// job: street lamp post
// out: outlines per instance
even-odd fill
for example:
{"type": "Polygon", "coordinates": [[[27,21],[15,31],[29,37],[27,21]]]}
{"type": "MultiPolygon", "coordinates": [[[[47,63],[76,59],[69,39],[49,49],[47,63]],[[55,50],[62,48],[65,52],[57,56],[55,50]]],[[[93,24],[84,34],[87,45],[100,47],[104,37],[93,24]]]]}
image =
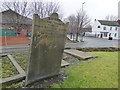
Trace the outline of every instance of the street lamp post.
{"type": "MultiPolygon", "coordinates": [[[[81,32],[82,30],[83,31],[83,27],[82,28],[83,20],[83,6],[85,3],[84,1],[82,4],[82,17],[81,28],[81,32]]],[[[81,42],[83,42],[83,32],[82,33],[81,36],[81,42]]]]}
{"type": "Polygon", "coordinates": [[[6,33],[5,31],[5,46],[7,46],[7,42],[6,33]]]}

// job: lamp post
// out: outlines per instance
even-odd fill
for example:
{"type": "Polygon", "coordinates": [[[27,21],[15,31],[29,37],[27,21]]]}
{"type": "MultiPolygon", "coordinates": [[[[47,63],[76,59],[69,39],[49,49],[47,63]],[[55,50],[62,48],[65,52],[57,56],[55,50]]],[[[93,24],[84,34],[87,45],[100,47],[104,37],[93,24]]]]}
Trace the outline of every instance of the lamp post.
{"type": "Polygon", "coordinates": [[[83,6],[85,3],[84,1],[82,4],[82,13],[83,11],[83,6]]]}
{"type": "Polygon", "coordinates": [[[7,42],[6,33],[5,31],[5,46],[7,46],[7,42]]]}
{"type": "Polygon", "coordinates": [[[83,6],[85,3],[84,1],[82,4],[82,19],[81,26],[81,42],[83,42],[83,34],[85,33],[82,32],[83,30],[82,23],[83,25],[83,6]]]}

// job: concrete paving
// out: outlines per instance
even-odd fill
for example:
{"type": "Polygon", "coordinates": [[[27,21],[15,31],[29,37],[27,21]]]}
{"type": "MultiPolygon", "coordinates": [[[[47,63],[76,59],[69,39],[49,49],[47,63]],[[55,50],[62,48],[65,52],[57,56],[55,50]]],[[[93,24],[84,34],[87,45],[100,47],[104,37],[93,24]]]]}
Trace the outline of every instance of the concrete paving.
{"type": "Polygon", "coordinates": [[[97,57],[97,56],[84,52],[73,49],[68,49],[70,50],[64,50],[65,53],[72,55],[78,58],[86,60],[84,59],[95,58],[97,57]]]}

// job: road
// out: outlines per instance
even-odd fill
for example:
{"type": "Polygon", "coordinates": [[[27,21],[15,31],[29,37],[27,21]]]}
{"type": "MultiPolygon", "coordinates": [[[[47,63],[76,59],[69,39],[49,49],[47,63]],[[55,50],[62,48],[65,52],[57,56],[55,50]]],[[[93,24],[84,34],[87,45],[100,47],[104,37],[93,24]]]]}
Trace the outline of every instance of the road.
{"type": "Polygon", "coordinates": [[[83,39],[85,42],[71,43],[66,43],[65,47],[118,47],[118,40],[111,40],[99,38],[89,37],[84,37],[84,39],[83,39]]]}

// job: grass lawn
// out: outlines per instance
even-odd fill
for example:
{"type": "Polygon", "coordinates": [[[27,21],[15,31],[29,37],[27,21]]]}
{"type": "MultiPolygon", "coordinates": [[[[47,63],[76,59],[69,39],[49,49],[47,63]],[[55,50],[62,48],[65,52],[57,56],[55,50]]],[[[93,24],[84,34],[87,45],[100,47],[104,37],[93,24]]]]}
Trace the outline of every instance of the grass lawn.
{"type": "Polygon", "coordinates": [[[92,60],[84,61],[81,62],[73,65],[69,68],[65,69],[66,73],[67,71],[68,78],[64,80],[65,81],[59,84],[54,84],[53,83],[52,88],[118,88],[118,52],[88,52],[95,55],[99,57],[97,58],[92,60]]]}

